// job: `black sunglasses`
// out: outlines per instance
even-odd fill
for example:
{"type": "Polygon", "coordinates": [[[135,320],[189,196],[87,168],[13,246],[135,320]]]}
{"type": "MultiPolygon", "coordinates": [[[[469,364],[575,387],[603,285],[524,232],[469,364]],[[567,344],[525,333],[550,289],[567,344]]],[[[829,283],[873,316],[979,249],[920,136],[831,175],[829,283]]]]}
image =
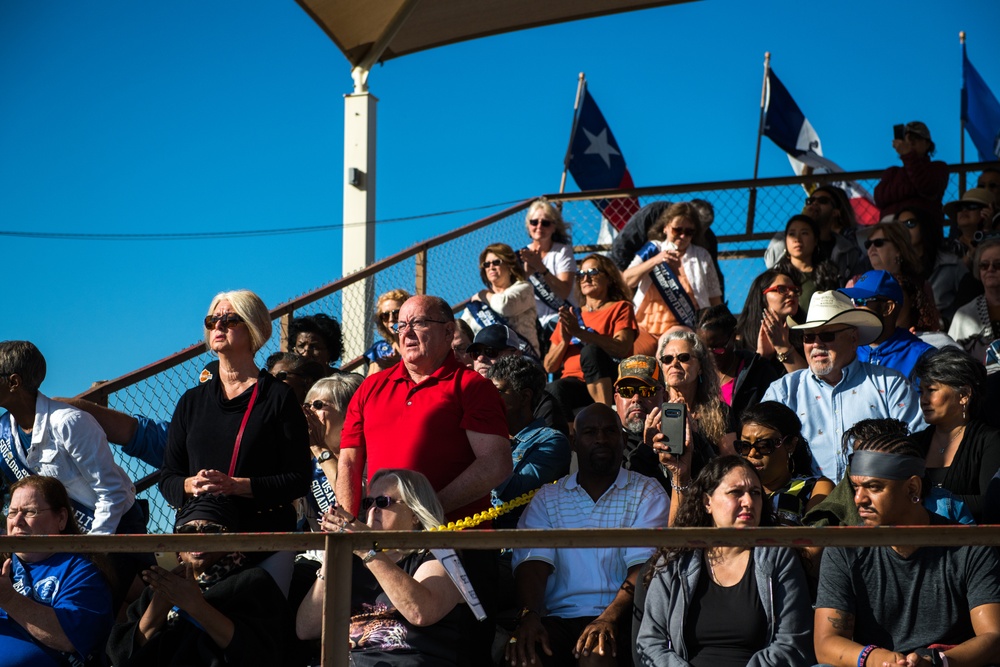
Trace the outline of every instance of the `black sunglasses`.
{"type": "Polygon", "coordinates": [[[280,382],[284,382],[289,376],[304,377],[303,374],[292,371],[280,371],[276,373],[273,373],[273,377],[280,382]]]}
{"type": "Polygon", "coordinates": [[[384,311],[377,314],[381,322],[386,323],[391,319],[399,320],[400,309],[396,309],[392,310],[384,311]]]}
{"type": "Polygon", "coordinates": [[[833,331],[829,331],[817,333],[803,333],[802,336],[803,343],[808,344],[814,344],[817,339],[822,342],[827,343],[833,342],[838,334],[849,329],[847,327],[833,331]]]}
{"type": "Polygon", "coordinates": [[[669,354],[661,356],[659,360],[663,365],[671,365],[675,359],[681,363],[686,364],[691,360],[692,356],[690,353],[681,353],[676,355],[669,355],[669,354]]]}
{"type": "Polygon", "coordinates": [[[219,316],[207,315],[204,320],[204,325],[207,330],[211,330],[215,328],[217,324],[221,324],[225,328],[230,328],[244,322],[242,317],[233,313],[229,313],[219,316]]]}
{"type": "Polygon", "coordinates": [[[316,400],[304,403],[303,406],[306,408],[311,408],[314,410],[319,410],[324,408],[330,404],[321,400],[316,400]]]}
{"type": "Polygon", "coordinates": [[[811,196],[806,198],[805,202],[807,206],[808,205],[816,204],[832,206],[834,204],[834,200],[832,198],[824,196],[811,196]]]}
{"type": "Polygon", "coordinates": [[[668,228],[673,234],[679,237],[693,237],[696,231],[695,228],[668,228]]]}
{"type": "Polygon", "coordinates": [[[594,278],[604,273],[604,271],[597,268],[593,268],[585,271],[582,270],[577,273],[577,280],[582,281],[587,278],[594,278]]]}
{"type": "Polygon", "coordinates": [[[227,532],[226,527],[219,524],[210,523],[202,525],[186,524],[180,526],[175,529],[175,534],[215,534],[227,532]]]}
{"type": "Polygon", "coordinates": [[[362,512],[367,513],[373,506],[382,509],[386,509],[391,505],[395,503],[403,503],[403,500],[394,499],[386,495],[381,495],[379,496],[362,498],[361,504],[362,512]]]}
{"type": "Polygon", "coordinates": [[[864,242],[864,247],[866,250],[871,248],[873,246],[877,248],[881,248],[887,243],[892,242],[887,239],[883,238],[877,239],[869,239],[864,242]]]}
{"type": "Polygon", "coordinates": [[[620,386],[615,389],[619,396],[625,399],[630,399],[638,393],[643,398],[651,398],[656,394],[658,387],[643,385],[636,386],[624,385],[625,386],[620,386]]]}
{"type": "Polygon", "coordinates": [[[483,262],[481,266],[483,269],[487,269],[491,267],[498,267],[504,264],[503,260],[499,259],[495,259],[493,260],[488,260],[483,262]]]}
{"type": "Polygon", "coordinates": [[[964,203],[960,203],[958,207],[958,211],[980,211],[987,207],[982,204],[970,202],[966,202],[964,203]]]}
{"type": "Polygon", "coordinates": [[[761,456],[766,456],[772,454],[776,448],[783,444],[785,438],[768,438],[766,439],[759,439],[753,442],[738,440],[734,442],[734,446],[737,452],[744,457],[748,455],[751,449],[755,449],[761,456]]]}
{"type": "Polygon", "coordinates": [[[491,359],[497,359],[503,351],[495,347],[479,344],[481,345],[475,345],[469,346],[466,351],[473,359],[483,355],[491,359]]]}
{"type": "Polygon", "coordinates": [[[990,261],[983,261],[978,264],[980,272],[1000,271],[1000,260],[992,260],[990,261]]]}
{"type": "Polygon", "coordinates": [[[531,226],[538,226],[539,224],[543,227],[548,227],[552,226],[553,222],[547,219],[533,219],[528,221],[531,226]]]}

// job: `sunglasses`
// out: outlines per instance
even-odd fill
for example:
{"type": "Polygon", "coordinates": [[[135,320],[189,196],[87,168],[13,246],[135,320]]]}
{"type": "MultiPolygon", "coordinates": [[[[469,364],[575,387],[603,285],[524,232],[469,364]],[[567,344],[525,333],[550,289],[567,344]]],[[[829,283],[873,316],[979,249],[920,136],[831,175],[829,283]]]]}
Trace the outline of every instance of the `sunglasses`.
{"type": "Polygon", "coordinates": [[[784,297],[791,295],[798,296],[802,294],[802,290],[798,287],[785,285],[774,285],[763,290],[762,293],[765,294],[775,292],[784,297]]]}
{"type": "Polygon", "coordinates": [[[280,382],[284,382],[289,376],[301,377],[305,377],[303,374],[292,371],[280,371],[276,373],[273,373],[273,377],[280,382]]]}
{"type": "Polygon", "coordinates": [[[759,439],[753,442],[738,440],[734,442],[734,446],[737,452],[744,457],[748,455],[751,449],[755,450],[762,456],[766,456],[772,454],[776,448],[783,444],[784,438],[768,438],[766,439],[759,439]]]}
{"type": "Polygon", "coordinates": [[[592,279],[598,277],[596,276],[601,275],[605,272],[602,270],[597,268],[593,268],[588,270],[582,271],[577,272],[577,280],[582,281],[588,278],[592,279]]]}
{"type": "Polygon", "coordinates": [[[663,364],[668,366],[672,364],[675,359],[682,364],[686,364],[691,360],[692,356],[690,353],[681,353],[676,355],[664,355],[660,357],[659,361],[663,364]]]}
{"type": "Polygon", "coordinates": [[[483,345],[474,346],[467,347],[467,353],[474,359],[482,355],[495,360],[500,356],[502,350],[491,346],[483,345]]]}
{"type": "Polygon", "coordinates": [[[401,503],[406,504],[402,500],[394,499],[386,495],[381,495],[379,496],[362,498],[361,504],[362,512],[366,514],[373,506],[383,510],[395,503],[401,503]]]}
{"type": "Polygon", "coordinates": [[[957,209],[960,211],[980,211],[987,207],[982,204],[970,202],[960,203],[957,209]]]}
{"type": "Polygon", "coordinates": [[[855,307],[860,307],[873,306],[888,301],[885,297],[874,296],[872,297],[867,297],[851,298],[852,302],[855,307]]]}
{"type": "Polygon", "coordinates": [[[499,267],[504,264],[503,260],[499,259],[484,261],[481,266],[483,270],[493,267],[499,267]]]}
{"type": "Polygon", "coordinates": [[[332,405],[319,399],[313,401],[304,403],[303,407],[307,408],[311,408],[314,410],[320,410],[332,405]]]}
{"type": "Polygon", "coordinates": [[[227,314],[216,316],[209,315],[205,317],[204,322],[205,327],[207,330],[211,330],[215,328],[217,324],[220,324],[227,329],[245,322],[242,317],[233,313],[227,313],[227,314]]]}
{"type": "Polygon", "coordinates": [[[980,272],[1000,271],[1000,260],[993,260],[991,261],[984,261],[979,263],[979,268],[980,272]]]}
{"type": "Polygon", "coordinates": [[[383,311],[378,314],[379,320],[384,323],[387,323],[390,319],[399,320],[400,309],[395,309],[393,310],[383,311]]]}
{"type": "Polygon", "coordinates": [[[824,196],[811,196],[806,198],[805,202],[807,206],[808,205],[816,204],[832,206],[834,204],[834,200],[832,198],[824,196]]]}
{"type": "Polygon", "coordinates": [[[553,222],[547,219],[533,219],[528,221],[530,226],[536,226],[540,225],[546,228],[552,226],[553,222]]]}
{"type": "Polygon", "coordinates": [[[711,347],[710,351],[717,356],[724,356],[731,347],[734,341],[735,333],[730,336],[730,337],[723,346],[719,347],[711,347]]]}
{"type": "Polygon", "coordinates": [[[869,239],[864,242],[864,247],[866,250],[872,247],[881,248],[887,243],[892,242],[887,239],[883,238],[877,239],[869,239]]]}
{"type": "Polygon", "coordinates": [[[677,228],[671,227],[670,230],[673,234],[679,237],[693,237],[696,231],[695,228],[677,228]]]}
{"type": "Polygon", "coordinates": [[[802,336],[803,343],[808,344],[814,344],[818,340],[825,343],[833,342],[838,334],[849,329],[846,327],[838,330],[816,333],[803,333],[802,336]]]}
{"type": "Polygon", "coordinates": [[[180,526],[175,529],[175,534],[216,534],[228,532],[227,531],[226,527],[219,524],[210,523],[210,524],[199,525],[187,524],[180,526]]]}
{"type": "Polygon", "coordinates": [[[657,387],[646,385],[633,386],[629,385],[625,385],[616,387],[616,393],[624,399],[631,399],[638,393],[641,398],[650,398],[654,396],[659,388],[657,387]]]}

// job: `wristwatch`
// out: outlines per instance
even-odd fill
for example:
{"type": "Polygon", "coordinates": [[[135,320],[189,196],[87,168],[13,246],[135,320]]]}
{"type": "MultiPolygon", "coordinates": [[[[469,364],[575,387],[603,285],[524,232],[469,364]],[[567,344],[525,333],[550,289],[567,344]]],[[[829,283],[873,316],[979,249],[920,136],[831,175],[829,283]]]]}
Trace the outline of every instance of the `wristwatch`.
{"type": "Polygon", "coordinates": [[[784,353],[780,352],[776,352],[776,357],[779,362],[783,364],[792,362],[792,355],[788,352],[784,353]]]}
{"type": "Polygon", "coordinates": [[[520,623],[528,614],[534,613],[540,615],[537,611],[526,606],[525,605],[518,613],[516,617],[516,622],[520,623]]]}
{"type": "Polygon", "coordinates": [[[323,463],[330,460],[333,456],[331,450],[324,450],[317,458],[320,463],[323,463]]]}

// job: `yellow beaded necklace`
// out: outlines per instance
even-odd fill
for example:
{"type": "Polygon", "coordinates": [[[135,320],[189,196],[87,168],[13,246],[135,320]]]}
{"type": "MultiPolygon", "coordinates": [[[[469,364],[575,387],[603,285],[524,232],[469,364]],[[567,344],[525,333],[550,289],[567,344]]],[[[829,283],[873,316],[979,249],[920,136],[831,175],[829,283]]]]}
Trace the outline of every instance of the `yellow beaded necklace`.
{"type": "Polygon", "coordinates": [[[456,521],[441,525],[431,530],[440,531],[456,531],[474,527],[485,521],[494,519],[518,507],[528,504],[538,490],[536,489],[525,493],[499,506],[490,508],[490,509],[456,521]]]}

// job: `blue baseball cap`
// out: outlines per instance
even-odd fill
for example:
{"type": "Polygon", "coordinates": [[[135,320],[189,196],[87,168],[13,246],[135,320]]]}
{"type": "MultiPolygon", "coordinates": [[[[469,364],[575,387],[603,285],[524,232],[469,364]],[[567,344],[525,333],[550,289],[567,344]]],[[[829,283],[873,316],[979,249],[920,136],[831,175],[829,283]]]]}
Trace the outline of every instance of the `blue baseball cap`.
{"type": "Polygon", "coordinates": [[[882,297],[893,301],[898,304],[902,304],[904,299],[903,291],[897,280],[889,272],[881,270],[873,270],[862,274],[851,288],[842,288],[837,290],[852,299],[862,299],[876,297],[882,297]]]}

